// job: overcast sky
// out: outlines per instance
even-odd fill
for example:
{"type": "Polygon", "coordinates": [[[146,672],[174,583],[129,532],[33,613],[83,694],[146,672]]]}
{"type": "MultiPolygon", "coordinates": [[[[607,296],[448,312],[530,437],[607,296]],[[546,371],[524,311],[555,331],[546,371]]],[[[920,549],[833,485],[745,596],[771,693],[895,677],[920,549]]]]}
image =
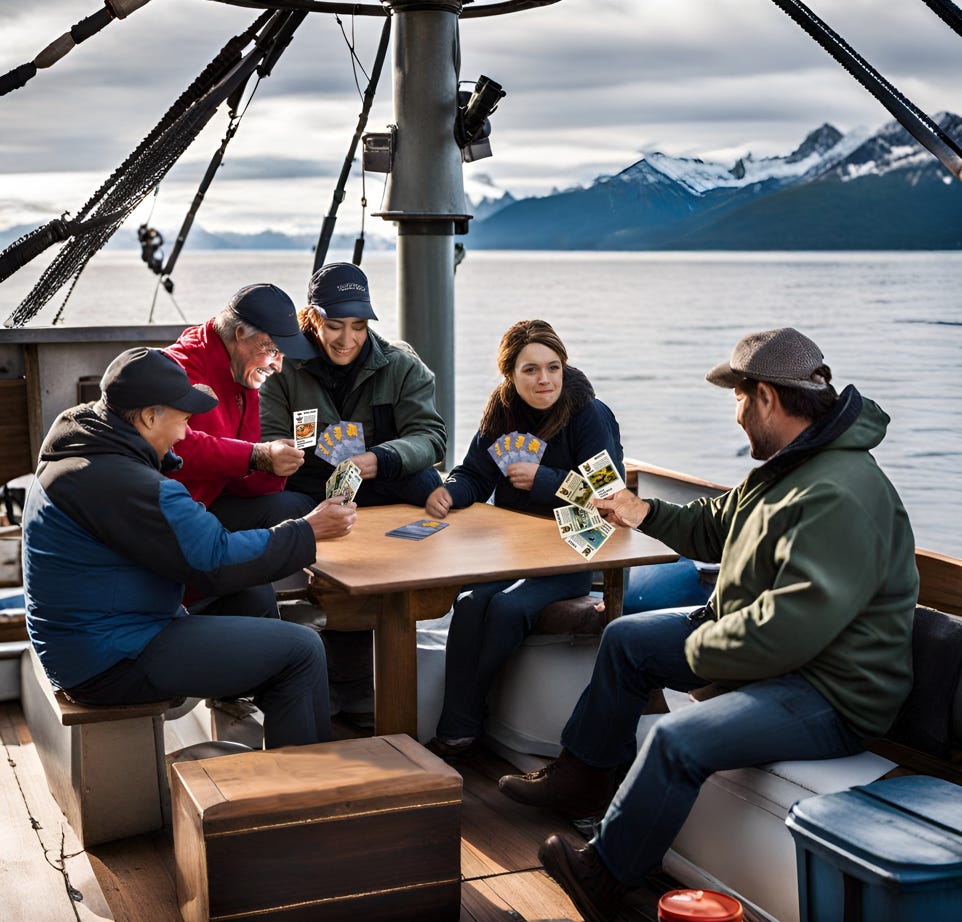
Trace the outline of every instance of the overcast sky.
{"type": "MultiPolygon", "coordinates": [[[[516,196],[542,194],[621,170],[650,150],[731,162],[748,151],[757,157],[788,153],[818,125],[828,121],[843,131],[878,127],[891,117],[769,0],[563,0],[550,7],[460,22],[461,79],[472,83],[482,72],[503,84],[508,94],[492,121],[494,157],[465,166],[467,183],[484,174],[516,196]]],[[[208,0],[154,0],[108,27],[0,102],[0,227],[39,223],[82,206],[228,39],[252,23],[258,12],[208,0]]],[[[334,16],[311,14],[270,77],[261,83],[197,222],[211,230],[258,230],[266,227],[314,232],[327,208],[361,106],[349,55],[334,16]]],[[[962,41],[919,0],[811,0],[810,6],[927,113],[962,110],[962,41]]],[[[31,60],[45,45],[99,8],[99,0],[47,0],[0,4],[0,73],[31,60]]],[[[159,226],[178,226],[201,176],[227,125],[226,114],[220,113],[162,186],[152,221],[159,226]]],[[[381,26],[380,18],[342,19],[365,66],[370,67],[381,26]]],[[[361,184],[357,169],[339,213],[338,229],[351,232],[359,223],[361,184]]],[[[384,73],[368,130],[381,130],[392,121],[390,67],[384,73]]],[[[383,175],[368,177],[367,195],[371,212],[379,209],[383,175]]],[[[149,201],[134,216],[142,221],[149,201]]]]}

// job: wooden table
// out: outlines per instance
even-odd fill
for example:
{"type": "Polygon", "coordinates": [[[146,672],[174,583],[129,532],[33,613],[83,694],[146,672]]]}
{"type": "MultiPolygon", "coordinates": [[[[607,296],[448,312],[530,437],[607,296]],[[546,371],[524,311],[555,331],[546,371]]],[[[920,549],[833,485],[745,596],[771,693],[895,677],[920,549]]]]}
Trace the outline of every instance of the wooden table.
{"type": "Polygon", "coordinates": [[[442,617],[453,603],[461,586],[471,583],[592,570],[604,570],[606,607],[611,619],[621,613],[624,567],[675,561],[678,556],[660,542],[635,530],[619,528],[590,560],[584,559],[561,539],[554,519],[525,515],[478,503],[464,509],[452,511],[445,520],[446,528],[420,541],[385,536],[388,530],[424,518],[423,508],[403,505],[361,508],[354,531],[346,538],[317,542],[317,561],[311,567],[314,590],[379,597],[382,604],[375,606],[374,627],[375,677],[375,729],[377,734],[402,733],[417,736],[417,666],[416,621],[442,617]]]}

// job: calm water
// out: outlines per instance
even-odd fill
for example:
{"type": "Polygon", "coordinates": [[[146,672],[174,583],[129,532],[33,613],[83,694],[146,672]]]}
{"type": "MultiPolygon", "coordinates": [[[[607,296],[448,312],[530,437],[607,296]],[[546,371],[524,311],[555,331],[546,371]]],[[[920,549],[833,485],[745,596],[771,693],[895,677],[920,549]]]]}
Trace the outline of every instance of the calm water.
{"type": "MultiPolygon", "coordinates": [[[[733,396],[703,382],[705,370],[728,356],[735,341],[750,330],[795,325],[819,343],[840,387],[852,382],[892,416],[888,437],[875,454],[906,501],[920,545],[962,557],[962,272],[962,253],[766,253],[762,254],[530,253],[471,251],[457,272],[455,449],[459,458],[474,431],[485,398],[498,379],[493,360],[501,332],[518,319],[541,317],[551,322],[566,342],[572,363],[583,369],[620,420],[626,455],[730,485],[751,467],[742,433],[735,423],[733,396]]],[[[189,322],[205,320],[239,287],[254,281],[274,281],[301,302],[311,266],[311,254],[284,252],[185,252],[177,268],[175,299],[189,322]]],[[[95,258],[78,284],[63,317],[71,324],[146,321],[156,282],[135,253],[110,252],[95,258]]],[[[396,337],[394,254],[383,252],[364,256],[380,320],[375,327],[389,338],[396,337]]],[[[38,270],[29,267],[0,286],[0,318],[5,318],[30,286],[38,270]]],[[[160,291],[154,319],[170,323],[179,319],[169,297],[160,291]]],[[[57,303],[34,322],[52,318],[57,303]]]]}

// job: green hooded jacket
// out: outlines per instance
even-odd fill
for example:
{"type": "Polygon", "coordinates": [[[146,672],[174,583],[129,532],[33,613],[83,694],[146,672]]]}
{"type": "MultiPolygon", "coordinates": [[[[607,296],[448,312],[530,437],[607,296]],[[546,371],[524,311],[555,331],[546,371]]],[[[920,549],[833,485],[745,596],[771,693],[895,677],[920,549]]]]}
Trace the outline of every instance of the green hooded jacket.
{"type": "Polygon", "coordinates": [[[794,672],[805,678],[835,707],[853,731],[865,737],[879,737],[889,729],[912,684],[911,636],[918,586],[913,532],[900,498],[869,452],[883,440],[890,417],[850,386],[843,391],[835,408],[728,493],[679,506],[654,499],[641,528],[689,558],[721,563],[711,605],[714,615],[689,636],[685,650],[689,665],[700,678],[730,687],[794,672]]]}
{"type": "MultiPolygon", "coordinates": [[[[260,389],[260,414],[261,436],[265,441],[293,437],[293,412],[316,408],[318,432],[342,419],[362,423],[366,448],[378,454],[380,479],[389,463],[391,470],[386,479],[406,477],[431,467],[445,457],[446,429],[435,405],[435,376],[408,344],[401,341],[390,343],[369,329],[370,352],[360,360],[342,407],[338,409],[319,375],[321,360],[285,361],[280,373],[270,376],[260,389]]],[[[322,498],[332,468],[309,448],[305,453],[305,465],[287,479],[287,488],[322,498]]]]}

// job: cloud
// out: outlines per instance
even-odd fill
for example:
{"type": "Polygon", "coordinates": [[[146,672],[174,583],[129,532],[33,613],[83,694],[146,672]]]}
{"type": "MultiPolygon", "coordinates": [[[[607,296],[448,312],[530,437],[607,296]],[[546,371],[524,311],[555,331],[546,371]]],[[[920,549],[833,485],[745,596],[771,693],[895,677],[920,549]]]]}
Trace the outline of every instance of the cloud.
{"type": "MultiPolygon", "coordinates": [[[[517,195],[543,193],[620,170],[652,148],[679,155],[732,158],[751,150],[757,157],[788,152],[814,127],[829,121],[844,131],[888,122],[890,115],[773,4],[726,0],[567,0],[553,5],[504,16],[464,20],[460,25],[461,79],[469,85],[483,73],[503,84],[508,93],[492,119],[494,158],[466,166],[468,177],[480,170],[517,195]]],[[[224,44],[256,19],[257,11],[204,0],[155,0],[89,39],[21,89],[1,98],[0,200],[22,199],[23,175],[78,173],[78,188],[62,207],[73,207],[97,187],[80,187],[94,175],[106,178],[224,44]]],[[[326,208],[358,117],[366,76],[355,69],[341,28],[331,15],[309,14],[270,76],[259,83],[219,176],[243,201],[244,221],[266,220],[281,202],[297,204],[296,224],[314,207],[316,221],[326,208]],[[273,201],[244,193],[242,183],[256,181],[273,190],[273,201]],[[311,202],[299,186],[311,181],[311,202]]],[[[922,3],[893,4],[890,0],[811,0],[811,7],[927,112],[956,108],[959,38],[922,3]]],[[[45,45],[98,7],[95,0],[49,0],[45,3],[2,5],[0,73],[32,59],[45,45]]],[[[227,128],[227,114],[218,113],[166,186],[196,181],[227,128]]],[[[364,68],[370,69],[382,26],[379,17],[340,18],[364,68]]],[[[367,130],[380,131],[393,121],[389,57],[367,130]]]]}

